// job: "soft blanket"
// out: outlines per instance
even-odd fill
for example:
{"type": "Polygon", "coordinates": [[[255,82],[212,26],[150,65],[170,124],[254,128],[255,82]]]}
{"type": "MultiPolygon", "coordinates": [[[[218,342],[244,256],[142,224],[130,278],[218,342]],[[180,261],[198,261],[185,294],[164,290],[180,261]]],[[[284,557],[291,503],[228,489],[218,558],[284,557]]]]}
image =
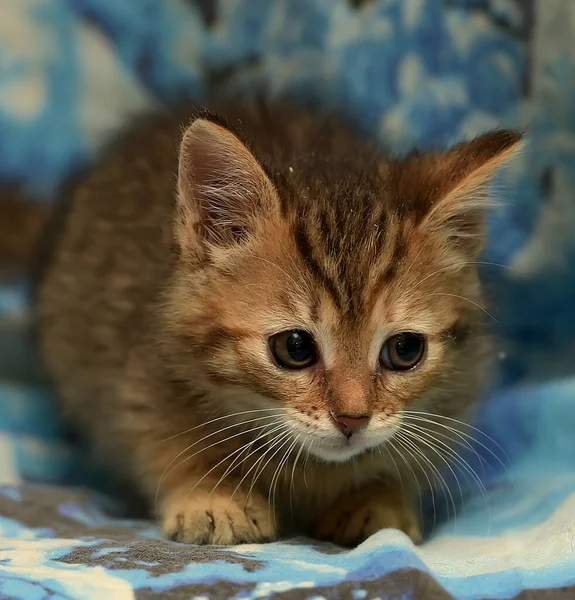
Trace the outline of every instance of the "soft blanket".
{"type": "Polygon", "coordinates": [[[344,110],[388,146],[400,151],[414,145],[447,144],[499,125],[527,127],[531,142],[514,169],[504,175],[503,208],[493,215],[482,271],[490,288],[500,376],[475,425],[463,438],[442,485],[422,508],[429,524],[426,542],[417,549],[398,531],[381,531],[352,552],[303,540],[237,548],[187,547],[160,539],[152,523],[124,520],[106,498],[91,490],[97,485],[82,454],[65,440],[52,398],[43,386],[27,331],[26,282],[0,289],[0,595],[4,598],[231,598],[474,599],[575,599],[575,274],[575,52],[575,3],[571,0],[179,0],[2,0],[0,8],[0,180],[21,183],[45,201],[52,201],[64,179],[92,160],[107,138],[139,112],[183,98],[199,101],[215,86],[224,94],[255,93],[299,98],[344,110]]]}

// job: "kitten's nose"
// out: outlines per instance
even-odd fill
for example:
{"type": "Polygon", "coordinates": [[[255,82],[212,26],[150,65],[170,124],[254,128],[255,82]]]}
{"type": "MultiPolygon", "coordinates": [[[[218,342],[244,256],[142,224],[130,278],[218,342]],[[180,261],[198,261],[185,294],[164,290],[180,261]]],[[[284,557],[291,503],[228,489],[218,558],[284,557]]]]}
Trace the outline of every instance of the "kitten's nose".
{"type": "Polygon", "coordinates": [[[345,436],[349,438],[367,425],[370,419],[368,415],[357,416],[341,415],[332,414],[333,419],[338,427],[345,436]]]}

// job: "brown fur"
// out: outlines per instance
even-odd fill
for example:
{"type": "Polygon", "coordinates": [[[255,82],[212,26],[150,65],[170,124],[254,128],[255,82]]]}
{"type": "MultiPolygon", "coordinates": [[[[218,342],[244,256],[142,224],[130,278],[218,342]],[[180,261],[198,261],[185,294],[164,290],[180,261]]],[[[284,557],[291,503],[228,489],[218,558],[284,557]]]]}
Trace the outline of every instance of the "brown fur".
{"type": "MultiPolygon", "coordinates": [[[[416,464],[418,455],[387,439],[406,421],[405,409],[458,418],[472,407],[481,389],[485,348],[481,292],[474,261],[481,246],[483,205],[490,176],[518,147],[519,135],[497,131],[444,154],[415,155],[393,161],[346,129],[309,114],[249,107],[224,110],[226,122],[209,115],[193,121],[182,137],[181,128],[198,115],[187,112],[152,119],[112,150],[74,190],[67,216],[39,291],[38,317],[42,350],[69,417],[88,435],[100,454],[153,502],[158,490],[159,519],[166,534],[181,541],[225,544],[272,539],[295,528],[344,543],[354,543],[381,527],[401,527],[416,540],[420,536],[406,487],[402,492],[396,479],[398,470],[424,479],[416,464]],[[317,340],[321,360],[309,369],[294,372],[277,367],[269,355],[267,336],[293,328],[307,329],[317,340]],[[428,336],[426,359],[410,372],[393,372],[380,368],[377,358],[382,344],[391,334],[411,330],[428,336]],[[335,426],[330,414],[371,417],[368,427],[347,441],[335,426]]],[[[415,440],[412,447],[438,461],[415,440]]]]}
{"type": "Polygon", "coordinates": [[[37,240],[50,215],[50,210],[39,202],[35,202],[18,191],[13,189],[0,189],[0,269],[20,269],[29,262],[37,240]]]}

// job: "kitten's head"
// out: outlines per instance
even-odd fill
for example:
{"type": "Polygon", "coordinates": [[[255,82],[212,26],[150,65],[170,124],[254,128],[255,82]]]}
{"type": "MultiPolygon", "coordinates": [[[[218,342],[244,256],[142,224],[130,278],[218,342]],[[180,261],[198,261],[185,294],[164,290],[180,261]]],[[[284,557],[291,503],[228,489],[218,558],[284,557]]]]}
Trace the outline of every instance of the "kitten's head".
{"type": "Polygon", "coordinates": [[[401,427],[404,416],[409,410],[455,416],[473,404],[486,373],[480,368],[485,354],[482,300],[476,265],[483,240],[483,215],[490,178],[519,149],[520,135],[504,131],[492,132],[442,154],[413,154],[401,160],[391,160],[364,144],[344,148],[335,134],[301,129],[293,135],[294,152],[285,146],[274,149],[250,148],[225,126],[208,119],[197,119],[186,131],[181,145],[176,233],[179,256],[178,269],[170,298],[172,329],[221,392],[221,402],[227,412],[280,407],[286,427],[313,454],[330,461],[342,461],[385,442],[401,427]],[[315,135],[319,146],[322,154],[313,152],[315,135]]]}

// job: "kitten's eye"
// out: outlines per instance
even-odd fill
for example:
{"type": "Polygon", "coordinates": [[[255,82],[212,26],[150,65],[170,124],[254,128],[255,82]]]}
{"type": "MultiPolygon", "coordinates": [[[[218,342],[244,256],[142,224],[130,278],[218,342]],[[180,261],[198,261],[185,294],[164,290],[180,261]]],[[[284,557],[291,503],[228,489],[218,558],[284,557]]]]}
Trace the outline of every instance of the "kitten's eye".
{"type": "Polygon", "coordinates": [[[270,338],[269,343],[271,351],[275,359],[279,366],[290,369],[303,369],[309,367],[317,362],[317,353],[314,341],[310,334],[302,330],[289,330],[275,335],[270,338]]]}
{"type": "Polygon", "coordinates": [[[380,354],[380,361],[387,369],[394,370],[408,370],[416,366],[421,360],[424,354],[426,345],[425,338],[420,334],[406,332],[395,335],[388,339],[385,343],[380,354]]]}

